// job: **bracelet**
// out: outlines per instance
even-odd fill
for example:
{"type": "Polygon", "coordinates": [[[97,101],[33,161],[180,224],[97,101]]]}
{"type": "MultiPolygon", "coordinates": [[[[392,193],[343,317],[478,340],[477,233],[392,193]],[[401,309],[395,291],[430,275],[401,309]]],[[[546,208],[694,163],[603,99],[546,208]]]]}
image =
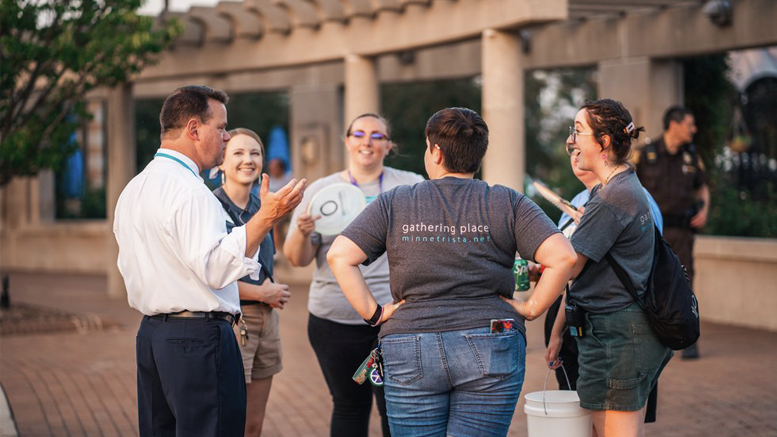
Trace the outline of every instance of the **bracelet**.
{"type": "Polygon", "coordinates": [[[374,313],[370,319],[364,319],[365,322],[371,326],[374,327],[378,326],[381,322],[383,314],[383,306],[379,304],[374,313]]]}

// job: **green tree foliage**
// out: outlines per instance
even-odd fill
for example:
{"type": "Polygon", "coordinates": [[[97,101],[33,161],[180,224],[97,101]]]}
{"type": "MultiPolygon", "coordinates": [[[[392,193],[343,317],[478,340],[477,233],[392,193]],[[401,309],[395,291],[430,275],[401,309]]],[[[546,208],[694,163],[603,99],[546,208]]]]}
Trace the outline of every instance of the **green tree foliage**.
{"type": "Polygon", "coordinates": [[[133,75],[138,73],[182,31],[180,24],[172,21],[158,28],[153,18],[140,16],[135,12],[141,5],[141,0],[0,0],[0,186],[7,184],[13,176],[33,175],[46,168],[58,169],[66,158],[77,146],[67,140],[81,121],[87,117],[82,101],[87,92],[98,86],[114,86],[125,82],[133,75]]]}
{"type": "MultiPolygon", "coordinates": [[[[290,107],[288,92],[253,92],[251,93],[239,93],[229,94],[230,99],[227,105],[228,117],[227,130],[240,127],[250,129],[257,133],[263,141],[266,149],[268,146],[269,134],[272,127],[278,125],[284,128],[288,134],[290,125],[290,107]]],[[[137,160],[137,172],[141,172],[152,159],[160,145],[160,132],[159,115],[164,99],[144,99],[135,101],[137,160]]]]}
{"type": "Polygon", "coordinates": [[[729,133],[733,114],[733,103],[736,98],[736,90],[727,78],[729,68],[727,62],[727,55],[723,53],[709,56],[683,59],[685,96],[685,105],[693,111],[698,131],[694,137],[694,143],[701,156],[708,171],[716,179],[718,170],[715,166],[715,157],[722,154],[726,138],[729,133]]]}
{"type": "MultiPolygon", "coordinates": [[[[564,145],[569,134],[568,127],[573,124],[574,117],[585,99],[596,99],[596,86],[593,69],[560,69],[556,70],[542,70],[527,72],[525,78],[526,172],[531,179],[542,181],[565,199],[569,200],[585,188],[572,173],[570,159],[565,150],[564,145]]],[[[526,193],[556,222],[562,213],[538,194],[534,195],[532,187],[527,187],[526,193]]]]}
{"type": "Polygon", "coordinates": [[[774,105],[777,100],[773,96],[760,100],[764,103],[753,112],[751,123],[761,148],[759,153],[734,153],[726,148],[727,140],[736,134],[732,129],[732,119],[740,98],[737,91],[728,79],[729,66],[727,53],[683,59],[686,106],[694,112],[698,130],[694,142],[707,167],[711,193],[711,205],[708,223],[704,230],[708,234],[733,236],[777,238],[777,190],[773,179],[765,176],[766,172],[745,163],[758,159],[761,153],[773,159],[774,153],[768,153],[777,147],[777,139],[774,134],[774,105]],[[766,106],[772,105],[771,112],[766,106]]]}
{"type": "Polygon", "coordinates": [[[382,113],[390,122],[392,139],[398,146],[397,154],[389,156],[384,163],[389,166],[426,175],[423,158],[426,146],[424,132],[427,121],[436,111],[449,107],[466,107],[481,114],[481,88],[475,79],[444,80],[431,82],[424,82],[385,84],[381,86],[382,113]]]}

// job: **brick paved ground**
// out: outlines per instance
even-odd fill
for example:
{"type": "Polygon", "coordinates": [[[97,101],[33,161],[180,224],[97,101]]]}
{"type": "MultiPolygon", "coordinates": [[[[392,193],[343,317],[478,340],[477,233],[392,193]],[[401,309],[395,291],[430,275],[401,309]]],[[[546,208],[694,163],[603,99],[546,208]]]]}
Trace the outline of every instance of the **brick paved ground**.
{"type": "MultiPolygon", "coordinates": [[[[137,436],[134,339],[139,316],[122,301],[110,300],[104,296],[105,278],[93,276],[62,276],[13,274],[12,280],[12,301],[48,306],[69,312],[95,314],[120,326],[81,334],[71,332],[7,336],[0,338],[0,381],[5,389],[21,436],[137,436]]],[[[777,334],[704,323],[701,347],[703,358],[698,361],[673,360],[660,380],[659,423],[647,426],[647,435],[676,437],[777,436],[777,378],[771,370],[777,368],[777,334]]],[[[275,379],[268,408],[265,436],[327,436],[331,402],[306,336],[306,289],[294,286],[291,304],[281,314],[281,329],[286,369],[275,379]]],[[[523,393],[540,390],[545,376],[540,322],[529,323],[529,350],[527,356],[527,378],[523,393]]],[[[526,436],[526,421],[520,402],[509,436],[526,436]]],[[[375,412],[370,435],[379,435],[375,412]]]]}

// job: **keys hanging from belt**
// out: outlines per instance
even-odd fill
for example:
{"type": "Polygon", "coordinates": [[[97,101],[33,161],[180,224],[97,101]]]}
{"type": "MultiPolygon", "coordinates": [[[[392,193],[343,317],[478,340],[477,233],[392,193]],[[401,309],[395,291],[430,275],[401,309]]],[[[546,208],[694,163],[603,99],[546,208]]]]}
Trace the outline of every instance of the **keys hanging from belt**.
{"type": "Polygon", "coordinates": [[[242,346],[246,346],[249,336],[246,322],[242,317],[240,320],[240,328],[239,332],[240,338],[240,343],[242,346]]]}
{"type": "Polygon", "coordinates": [[[379,345],[377,349],[372,350],[370,354],[359,367],[353,377],[354,381],[361,385],[369,378],[370,383],[375,386],[383,386],[383,369],[382,354],[379,345]]]}

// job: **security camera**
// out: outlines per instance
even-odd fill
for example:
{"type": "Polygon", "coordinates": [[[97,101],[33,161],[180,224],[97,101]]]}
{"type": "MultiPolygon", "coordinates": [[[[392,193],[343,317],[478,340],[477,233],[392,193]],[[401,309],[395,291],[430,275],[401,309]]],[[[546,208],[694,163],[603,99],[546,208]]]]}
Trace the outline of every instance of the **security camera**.
{"type": "Polygon", "coordinates": [[[702,10],[709,18],[713,23],[721,27],[731,24],[733,12],[731,4],[729,0],[708,0],[704,5],[702,10]]]}

